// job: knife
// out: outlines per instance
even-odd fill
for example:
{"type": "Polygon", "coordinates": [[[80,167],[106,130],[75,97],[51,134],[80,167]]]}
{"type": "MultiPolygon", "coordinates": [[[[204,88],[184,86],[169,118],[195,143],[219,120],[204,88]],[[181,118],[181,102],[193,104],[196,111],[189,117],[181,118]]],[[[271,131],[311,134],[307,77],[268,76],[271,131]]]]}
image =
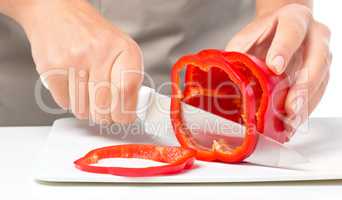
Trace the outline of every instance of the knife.
{"type": "MultiPolygon", "coordinates": [[[[171,98],[167,96],[158,93],[153,89],[145,86],[141,86],[138,97],[137,112],[138,117],[141,121],[143,123],[145,132],[152,134],[164,134],[163,137],[175,140],[174,134],[170,117],[170,108],[171,98]]],[[[273,167],[295,169],[295,165],[309,162],[306,158],[296,151],[262,134],[258,133],[259,134],[257,146],[254,151],[245,161],[252,164],[273,167]]],[[[215,135],[238,138],[243,139],[244,127],[240,124],[226,119],[196,107],[183,103],[182,107],[184,115],[183,116],[187,127],[196,127],[190,131],[197,130],[202,130],[194,133],[198,135],[201,131],[210,135],[215,133],[215,135]]]]}
{"type": "MultiPolygon", "coordinates": [[[[177,143],[170,118],[170,108],[171,98],[165,95],[159,94],[153,89],[143,85],[139,90],[137,108],[137,115],[144,126],[144,131],[152,135],[160,134],[164,134],[163,137],[169,140],[169,142],[177,143]]],[[[262,134],[258,133],[259,135],[257,144],[253,153],[244,160],[246,162],[257,165],[272,167],[292,169],[296,169],[296,165],[306,163],[309,161],[298,152],[262,134]]],[[[206,128],[201,126],[206,125],[210,128],[210,132],[214,133],[217,135],[227,136],[237,138],[243,138],[244,128],[241,124],[228,120],[196,107],[183,103],[182,106],[185,122],[188,125],[196,125],[196,130],[202,130],[206,128]],[[220,127],[226,127],[230,128],[228,132],[220,127]]],[[[48,89],[49,88],[45,80],[41,77],[42,84],[48,89]]]]}

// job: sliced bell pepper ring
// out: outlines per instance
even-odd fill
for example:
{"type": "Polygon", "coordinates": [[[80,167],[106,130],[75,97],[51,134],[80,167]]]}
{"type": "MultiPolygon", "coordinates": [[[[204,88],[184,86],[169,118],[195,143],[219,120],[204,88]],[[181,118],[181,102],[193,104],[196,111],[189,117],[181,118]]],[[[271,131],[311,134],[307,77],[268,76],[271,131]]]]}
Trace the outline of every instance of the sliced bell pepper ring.
{"type": "Polygon", "coordinates": [[[75,161],[74,163],[77,168],[83,171],[95,173],[99,173],[133,177],[150,176],[165,174],[171,174],[180,172],[185,169],[189,169],[193,164],[195,159],[195,151],[185,148],[181,147],[159,146],[148,144],[127,144],[123,145],[110,146],[101,148],[93,150],[88,153],[83,157],[75,161]],[[138,158],[151,160],[159,162],[167,163],[169,164],[158,166],[146,167],[140,168],[118,167],[114,167],[94,166],[99,160],[109,158],[138,158]]]}
{"type": "Polygon", "coordinates": [[[231,163],[241,162],[252,153],[257,143],[258,136],[257,132],[263,133],[281,142],[286,141],[287,137],[286,128],[282,120],[285,114],[284,107],[285,98],[289,87],[289,83],[285,75],[278,76],[269,70],[263,62],[254,57],[236,52],[226,52],[218,50],[203,50],[197,54],[185,56],[179,59],[173,67],[171,75],[172,85],[171,110],[171,120],[177,139],[183,147],[191,148],[197,151],[196,157],[197,159],[210,161],[215,160],[231,163]],[[245,137],[242,143],[233,149],[224,141],[214,141],[211,147],[205,147],[198,142],[193,136],[190,130],[186,126],[183,117],[182,112],[181,101],[203,109],[233,121],[244,124],[246,128],[245,137]],[[181,83],[180,72],[185,69],[185,73],[184,90],[181,89],[181,83]],[[228,100],[220,97],[226,95],[231,95],[233,94],[238,95],[238,98],[228,100]],[[236,110],[235,113],[222,112],[222,110],[236,110]],[[213,100],[217,101],[220,108],[217,107],[213,100]]]}

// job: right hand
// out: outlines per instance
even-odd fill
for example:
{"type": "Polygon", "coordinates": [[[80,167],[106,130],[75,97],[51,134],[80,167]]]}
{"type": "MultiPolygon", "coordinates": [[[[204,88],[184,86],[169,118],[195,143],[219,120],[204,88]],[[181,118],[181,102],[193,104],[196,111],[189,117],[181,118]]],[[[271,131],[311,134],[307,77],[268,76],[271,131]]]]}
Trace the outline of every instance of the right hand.
{"type": "Polygon", "coordinates": [[[143,64],[141,51],[136,43],[127,35],[114,26],[102,16],[86,0],[35,0],[17,20],[23,27],[29,39],[35,64],[40,75],[47,79],[49,89],[54,99],[62,108],[71,109],[74,115],[80,119],[90,118],[95,122],[100,124],[113,122],[124,123],[134,122],[136,115],[137,94],[143,78],[143,64]]]}

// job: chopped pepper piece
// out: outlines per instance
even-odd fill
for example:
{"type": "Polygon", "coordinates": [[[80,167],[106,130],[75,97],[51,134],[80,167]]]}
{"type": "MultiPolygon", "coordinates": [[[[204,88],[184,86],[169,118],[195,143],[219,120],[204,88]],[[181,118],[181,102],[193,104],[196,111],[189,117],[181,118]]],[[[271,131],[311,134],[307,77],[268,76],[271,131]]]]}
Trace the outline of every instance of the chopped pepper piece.
{"type": "Polygon", "coordinates": [[[95,173],[99,173],[133,177],[152,176],[164,174],[168,174],[179,173],[185,169],[189,169],[193,165],[195,158],[195,152],[190,149],[179,147],[163,146],[159,146],[148,144],[127,144],[123,145],[110,146],[101,148],[93,150],[88,153],[83,157],[75,161],[74,163],[77,168],[83,171],[95,173]],[[118,167],[114,167],[94,166],[99,160],[108,158],[138,158],[156,161],[159,162],[167,163],[166,165],[147,167],[140,168],[118,167]]]}

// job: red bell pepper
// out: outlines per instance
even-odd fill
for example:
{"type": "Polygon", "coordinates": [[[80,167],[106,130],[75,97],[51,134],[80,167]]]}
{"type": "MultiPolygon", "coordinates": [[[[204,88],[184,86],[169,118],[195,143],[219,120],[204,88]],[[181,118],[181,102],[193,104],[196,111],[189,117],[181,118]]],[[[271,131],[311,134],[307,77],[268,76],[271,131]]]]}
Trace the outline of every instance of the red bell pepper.
{"type": "Polygon", "coordinates": [[[83,157],[75,161],[74,163],[77,168],[83,171],[95,173],[99,173],[133,177],[150,176],[165,174],[170,174],[180,172],[191,167],[195,159],[195,152],[190,149],[179,147],[168,147],[158,146],[147,144],[124,144],[126,145],[121,145],[105,147],[93,150],[88,153],[83,157]],[[112,167],[94,166],[99,160],[107,158],[138,158],[151,160],[159,162],[169,163],[165,165],[149,167],[139,168],[116,167],[112,167]]]}
{"type": "Polygon", "coordinates": [[[289,81],[285,75],[278,76],[268,69],[264,62],[252,56],[235,52],[228,52],[217,50],[203,50],[197,54],[185,56],[179,59],[173,67],[171,75],[172,85],[171,110],[171,118],[173,127],[178,140],[183,147],[194,149],[197,153],[196,158],[202,160],[210,161],[217,160],[230,163],[234,163],[241,162],[252,153],[257,143],[258,137],[257,131],[281,142],[285,142],[289,136],[282,118],[286,115],[284,107],[285,100],[289,87],[289,81]],[[233,121],[244,124],[246,128],[245,137],[241,145],[233,149],[225,141],[214,141],[211,147],[205,147],[198,142],[193,136],[190,130],[185,125],[182,113],[181,101],[203,109],[233,121]],[[180,72],[185,69],[184,89],[182,91],[180,72]],[[228,99],[220,98],[225,95],[237,95],[238,98],[232,99],[228,99]],[[234,113],[222,112],[228,110],[234,110],[234,113]]]}

